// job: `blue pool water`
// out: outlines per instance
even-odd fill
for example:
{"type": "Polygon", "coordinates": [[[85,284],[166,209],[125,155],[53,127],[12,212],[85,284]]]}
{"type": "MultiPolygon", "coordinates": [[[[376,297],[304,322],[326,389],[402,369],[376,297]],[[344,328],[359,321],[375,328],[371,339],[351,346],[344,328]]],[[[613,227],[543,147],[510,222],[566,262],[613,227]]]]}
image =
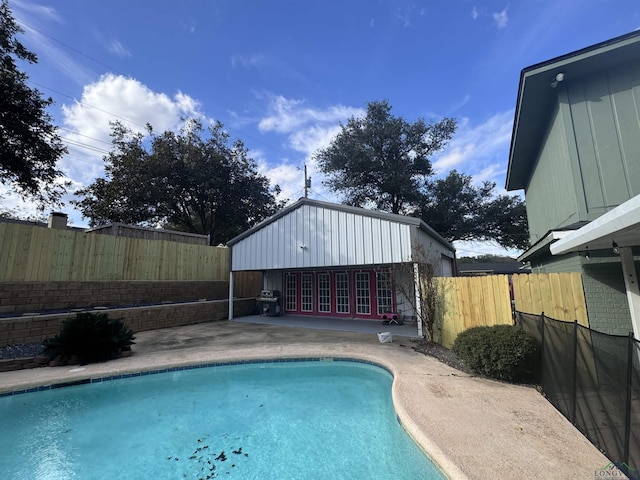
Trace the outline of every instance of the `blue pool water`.
{"type": "Polygon", "coordinates": [[[337,361],[242,364],[183,370],[16,395],[0,397],[0,470],[3,479],[37,480],[105,479],[305,479],[441,479],[445,478],[408,436],[397,421],[391,396],[392,376],[384,369],[364,363],[337,361]]]}

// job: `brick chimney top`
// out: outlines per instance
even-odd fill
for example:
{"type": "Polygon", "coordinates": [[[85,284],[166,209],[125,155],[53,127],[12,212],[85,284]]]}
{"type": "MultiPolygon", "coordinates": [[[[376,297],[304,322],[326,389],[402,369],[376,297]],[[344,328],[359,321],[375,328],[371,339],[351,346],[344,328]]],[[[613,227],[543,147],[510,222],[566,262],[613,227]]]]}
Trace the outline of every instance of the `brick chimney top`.
{"type": "Polygon", "coordinates": [[[68,218],[67,214],[60,212],[51,212],[48,219],[48,228],[53,229],[66,229],[67,225],[67,218],[68,218]]]}

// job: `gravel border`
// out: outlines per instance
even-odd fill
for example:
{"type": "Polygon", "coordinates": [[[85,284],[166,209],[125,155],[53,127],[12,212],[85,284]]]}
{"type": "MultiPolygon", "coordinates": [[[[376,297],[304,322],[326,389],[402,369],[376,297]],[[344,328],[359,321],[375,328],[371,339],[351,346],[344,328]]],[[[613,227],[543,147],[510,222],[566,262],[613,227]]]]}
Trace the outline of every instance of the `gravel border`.
{"type": "Polygon", "coordinates": [[[4,360],[20,358],[31,358],[35,357],[41,353],[45,349],[41,343],[35,343],[33,344],[25,344],[0,347],[0,360],[4,360]]]}
{"type": "Polygon", "coordinates": [[[435,358],[441,362],[456,369],[468,374],[473,375],[471,371],[457,355],[451,350],[443,346],[436,343],[422,340],[416,343],[413,347],[415,351],[435,358]]]}

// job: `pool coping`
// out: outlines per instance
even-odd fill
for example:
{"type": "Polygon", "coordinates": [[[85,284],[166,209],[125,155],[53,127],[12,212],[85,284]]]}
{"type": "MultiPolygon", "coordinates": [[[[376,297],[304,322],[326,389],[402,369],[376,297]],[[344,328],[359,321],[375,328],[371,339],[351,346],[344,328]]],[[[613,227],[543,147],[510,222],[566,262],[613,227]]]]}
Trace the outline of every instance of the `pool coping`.
{"type": "MultiPolygon", "coordinates": [[[[394,409],[398,423],[421,451],[438,469],[448,480],[469,480],[467,476],[442,452],[440,448],[423,433],[403,408],[399,408],[399,401],[395,392],[397,374],[392,367],[380,362],[354,356],[301,356],[279,357],[218,361],[201,363],[191,363],[148,370],[143,370],[98,377],[84,377],[69,381],[63,381],[21,389],[0,392],[0,398],[9,397],[81,385],[86,385],[124,379],[174,372],[207,368],[240,365],[315,362],[332,362],[355,363],[381,368],[392,376],[392,387],[391,392],[394,409]]],[[[69,370],[83,371],[83,367],[77,367],[69,370]]]]}
{"type": "Polygon", "coordinates": [[[73,386],[91,384],[123,379],[139,377],[165,373],[216,367],[253,364],[284,363],[321,362],[326,361],[349,362],[372,365],[383,369],[395,378],[392,371],[384,365],[371,361],[357,358],[343,357],[297,357],[279,358],[275,357],[270,359],[256,359],[238,360],[191,364],[136,372],[111,375],[103,377],[94,377],[82,378],[77,380],[60,382],[23,389],[0,392],[0,398],[24,394],[51,390],[73,386]]]}
{"type": "Polygon", "coordinates": [[[355,359],[383,367],[393,375],[392,396],[396,413],[404,429],[449,479],[482,479],[509,480],[513,478],[591,478],[596,470],[610,461],[591,444],[550,404],[535,389],[473,377],[414,350],[408,337],[383,344],[372,334],[265,325],[250,325],[231,322],[211,322],[139,333],[132,356],[84,367],[49,367],[0,373],[0,392],[25,390],[93,378],[135,375],[139,372],[230,362],[292,361],[311,358],[355,359]]]}

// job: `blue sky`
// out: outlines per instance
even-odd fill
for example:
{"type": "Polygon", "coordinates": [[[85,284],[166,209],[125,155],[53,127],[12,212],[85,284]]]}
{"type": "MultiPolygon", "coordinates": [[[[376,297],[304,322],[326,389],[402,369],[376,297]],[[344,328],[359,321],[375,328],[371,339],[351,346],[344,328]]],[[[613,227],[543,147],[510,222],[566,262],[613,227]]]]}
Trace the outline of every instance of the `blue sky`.
{"type": "MultiPolygon", "coordinates": [[[[306,163],[312,180],[311,198],[340,201],[326,189],[312,159],[313,152],[329,143],[346,119],[363,114],[368,101],[388,99],[394,114],[412,122],[420,117],[435,122],[446,116],[457,118],[460,127],[447,149],[431,160],[440,176],[453,169],[473,176],[475,181],[493,180],[503,194],[519,75],[523,68],[640,28],[640,3],[636,0],[531,0],[527,1],[433,0],[164,0],[54,1],[8,0],[14,16],[25,32],[19,39],[40,58],[36,65],[23,65],[32,85],[56,102],[50,110],[70,151],[59,166],[77,189],[103,175],[102,157],[109,149],[109,121],[118,120],[139,131],[148,121],[156,132],[179,128],[182,117],[191,116],[205,121],[221,120],[233,138],[241,138],[264,174],[282,187],[283,195],[293,201],[303,195],[303,168],[306,163]]],[[[492,253],[515,254],[485,243],[456,243],[458,256],[492,253]]],[[[34,209],[0,187],[4,205],[30,214],[34,209]]],[[[63,209],[77,227],[88,224],[69,204],[63,209]]]]}

